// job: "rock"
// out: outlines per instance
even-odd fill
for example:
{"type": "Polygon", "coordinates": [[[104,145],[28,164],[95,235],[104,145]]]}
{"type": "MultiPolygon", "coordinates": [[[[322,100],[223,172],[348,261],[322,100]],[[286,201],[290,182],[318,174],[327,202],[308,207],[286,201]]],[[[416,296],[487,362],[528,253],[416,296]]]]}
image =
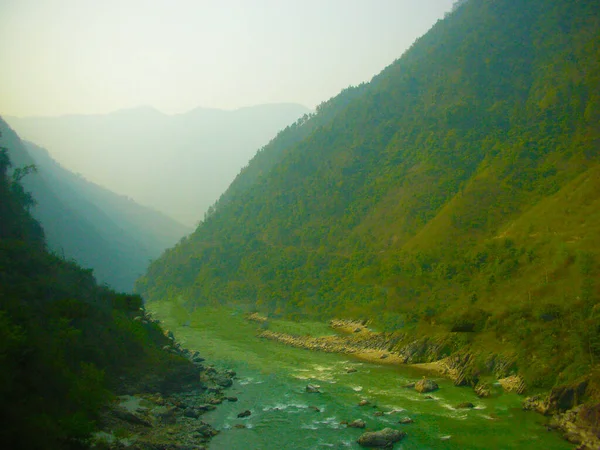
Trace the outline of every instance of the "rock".
{"type": "Polygon", "coordinates": [[[358,403],[358,406],[366,406],[370,404],[369,400],[363,399],[358,403]]]}
{"type": "Polygon", "coordinates": [[[517,394],[521,394],[525,391],[526,387],[524,381],[518,376],[515,375],[504,378],[498,380],[498,381],[502,387],[506,392],[516,392],[517,394]]]}
{"type": "Polygon", "coordinates": [[[200,434],[204,437],[210,437],[214,436],[219,433],[218,432],[208,424],[203,422],[202,421],[200,425],[195,431],[200,434]]]}
{"type": "Polygon", "coordinates": [[[213,398],[209,400],[209,404],[214,405],[218,405],[222,403],[223,401],[223,399],[221,398],[213,398]]]}
{"type": "Polygon", "coordinates": [[[210,411],[216,409],[216,406],[209,404],[205,404],[197,406],[196,405],[196,409],[200,411],[210,411]]]}
{"type": "Polygon", "coordinates": [[[346,371],[346,373],[353,373],[357,372],[357,369],[355,368],[348,368],[346,371]]]}
{"type": "Polygon", "coordinates": [[[136,425],[140,425],[148,427],[152,427],[152,424],[147,420],[132,413],[131,412],[119,409],[112,410],[113,415],[118,418],[125,421],[136,425]]]}
{"type": "Polygon", "coordinates": [[[581,400],[584,395],[587,388],[587,380],[574,386],[560,386],[552,388],[547,400],[547,407],[550,412],[563,412],[581,403],[581,400]]]}
{"type": "Polygon", "coordinates": [[[415,383],[414,387],[417,392],[421,393],[425,393],[434,391],[439,389],[439,387],[436,382],[432,380],[424,378],[415,383]]]}
{"type": "Polygon", "coordinates": [[[398,423],[403,424],[409,424],[414,423],[414,420],[412,418],[408,417],[404,417],[400,419],[398,423]]]}
{"type": "Polygon", "coordinates": [[[200,415],[199,411],[193,408],[189,408],[185,409],[183,414],[185,417],[197,419],[200,415]]]}
{"type": "Polygon", "coordinates": [[[243,418],[247,417],[251,415],[251,411],[249,410],[245,410],[237,415],[238,418],[243,418]]]}
{"type": "Polygon", "coordinates": [[[234,428],[240,429],[244,429],[248,427],[244,424],[237,424],[233,426],[235,427],[234,428]]]}
{"type": "Polygon", "coordinates": [[[228,377],[232,378],[236,376],[237,375],[236,372],[230,369],[229,369],[225,371],[225,373],[228,377]]]}
{"type": "Polygon", "coordinates": [[[233,383],[233,381],[229,376],[223,375],[218,375],[213,378],[215,383],[219,386],[224,387],[224,388],[231,387],[233,383]]]}
{"type": "Polygon", "coordinates": [[[381,411],[376,411],[374,414],[374,416],[379,417],[384,415],[385,414],[381,411]]]}
{"type": "Polygon", "coordinates": [[[161,413],[156,414],[156,417],[160,419],[163,424],[172,424],[176,423],[176,414],[178,410],[178,408],[176,407],[172,407],[161,413]]]}
{"type": "Polygon", "coordinates": [[[308,384],[306,387],[306,392],[311,393],[320,393],[320,386],[311,384],[308,384]]]}
{"type": "Polygon", "coordinates": [[[365,428],[366,424],[364,420],[358,419],[348,423],[348,427],[357,428],[365,428]]]}
{"type": "Polygon", "coordinates": [[[399,441],[403,439],[406,435],[406,433],[388,428],[383,429],[383,430],[375,432],[367,432],[361,435],[357,441],[360,446],[367,447],[391,447],[394,443],[399,441]]]}
{"type": "Polygon", "coordinates": [[[316,412],[321,412],[321,411],[318,407],[314,406],[309,406],[308,408],[315,411],[316,412]]]}
{"type": "Polygon", "coordinates": [[[473,403],[469,402],[463,402],[455,406],[455,409],[470,409],[475,407],[473,403]]]}
{"type": "Polygon", "coordinates": [[[238,400],[238,398],[234,396],[229,396],[231,397],[226,397],[226,400],[230,402],[237,402],[238,400]]]}
{"type": "Polygon", "coordinates": [[[489,385],[488,385],[484,383],[480,383],[475,386],[474,390],[476,395],[481,398],[485,398],[490,397],[491,393],[491,389],[490,389],[489,385]]]}

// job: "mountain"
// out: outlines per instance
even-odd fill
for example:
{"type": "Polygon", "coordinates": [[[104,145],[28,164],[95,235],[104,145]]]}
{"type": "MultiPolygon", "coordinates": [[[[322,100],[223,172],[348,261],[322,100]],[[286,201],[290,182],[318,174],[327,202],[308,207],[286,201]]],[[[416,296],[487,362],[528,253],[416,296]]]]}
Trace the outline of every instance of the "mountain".
{"type": "Polygon", "coordinates": [[[474,375],[491,370],[489,361],[500,354],[531,388],[547,388],[597,371],[600,358],[600,282],[600,196],[600,11],[595,1],[539,0],[509,1],[473,0],[462,2],[397,60],[366,84],[348,89],[319,107],[316,112],[283,131],[254,157],[192,234],[155,261],[135,286],[148,299],[184,299],[190,307],[199,304],[225,304],[294,317],[370,319],[377,328],[407,336],[433,338],[443,357],[468,348],[478,357],[470,359],[474,375]]]}
{"type": "Polygon", "coordinates": [[[22,183],[38,203],[32,208],[32,215],[41,222],[44,228],[49,248],[60,256],[75,260],[84,267],[91,268],[100,282],[106,283],[115,289],[131,292],[136,278],[144,272],[150,260],[159,256],[164,249],[173,245],[190,230],[163,214],[138,204],[128,198],[117,195],[68,171],[51,158],[46,150],[31,143],[23,142],[0,118],[0,144],[8,149],[8,153],[16,168],[35,164],[37,172],[26,177],[22,183]]]}
{"type": "Polygon", "coordinates": [[[308,108],[295,104],[267,104],[230,111],[198,108],[184,114],[167,115],[148,107],[135,108],[104,115],[76,115],[53,117],[5,118],[19,135],[46,148],[63,166],[115,192],[132,198],[138,203],[149,206],[164,213],[189,226],[197,224],[208,207],[213,204],[255,152],[277,132],[308,112],[308,108]]]}
{"type": "Polygon", "coordinates": [[[25,170],[12,169],[6,147],[0,148],[0,381],[0,447],[8,449],[88,449],[90,434],[96,430],[104,407],[113,403],[116,394],[136,392],[146,389],[150,392],[165,391],[170,387],[189,383],[198,379],[199,373],[183,356],[173,353],[173,345],[158,324],[142,320],[142,300],[139,296],[119,294],[95,282],[92,272],[47,252],[42,226],[28,213],[33,199],[21,183],[25,170]]]}

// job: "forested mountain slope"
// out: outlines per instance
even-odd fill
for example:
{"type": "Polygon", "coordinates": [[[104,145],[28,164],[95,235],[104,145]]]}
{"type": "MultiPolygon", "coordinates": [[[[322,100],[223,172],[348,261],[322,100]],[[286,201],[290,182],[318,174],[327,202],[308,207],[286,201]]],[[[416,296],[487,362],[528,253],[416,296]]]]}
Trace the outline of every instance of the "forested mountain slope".
{"type": "Polygon", "coordinates": [[[383,329],[426,335],[452,336],[454,341],[509,354],[530,386],[545,387],[591,372],[600,358],[599,262],[600,258],[600,94],[600,10],[596,1],[538,0],[511,1],[473,0],[464,2],[368,84],[342,92],[305,121],[279,134],[241,173],[197,230],[151,265],[136,287],[147,299],[185,299],[189,305],[225,303],[292,316],[369,318],[383,329]]]}
{"type": "Polygon", "coordinates": [[[119,294],[97,284],[91,272],[47,252],[42,228],[28,212],[34,200],[19,181],[27,171],[22,167],[12,167],[5,147],[1,147],[0,155],[0,447],[6,449],[77,449],[88,448],[90,433],[96,429],[101,408],[108,404],[115,392],[122,392],[125,386],[160,390],[176,376],[178,385],[193,366],[182,357],[161,349],[172,344],[157,324],[133,320],[141,314],[142,299],[138,296],[119,294]]]}
{"type": "Polygon", "coordinates": [[[8,117],[7,121],[21,137],[47,148],[52,156],[66,168],[117,193],[133,198],[136,202],[158,210],[189,226],[196,226],[206,210],[225,190],[239,171],[249,160],[260,146],[264,145],[275,133],[310,111],[306,107],[296,104],[265,104],[230,111],[200,108],[181,114],[167,115],[149,107],[135,108],[97,115],[70,115],[58,117],[8,117]]]}
{"type": "Polygon", "coordinates": [[[157,257],[164,249],[173,245],[188,232],[187,228],[161,213],[139,205],[130,199],[117,195],[70,172],[54,161],[44,149],[22,141],[0,118],[0,144],[6,147],[16,167],[34,164],[38,172],[24,179],[25,188],[31,192],[37,203],[32,209],[32,213],[41,223],[44,228],[49,248],[61,256],[74,259],[84,267],[92,268],[98,280],[118,290],[131,292],[134,280],[144,272],[150,260],[157,257]]]}

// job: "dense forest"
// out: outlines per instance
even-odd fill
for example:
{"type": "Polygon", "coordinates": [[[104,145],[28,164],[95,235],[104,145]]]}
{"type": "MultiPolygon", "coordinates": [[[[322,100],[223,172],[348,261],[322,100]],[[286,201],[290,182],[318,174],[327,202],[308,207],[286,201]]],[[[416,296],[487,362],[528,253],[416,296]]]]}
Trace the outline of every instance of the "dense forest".
{"type": "Polygon", "coordinates": [[[13,167],[6,148],[2,147],[0,153],[0,447],[7,449],[85,448],[101,408],[110,401],[115,392],[142,387],[160,390],[171,376],[176,378],[187,370],[189,363],[183,357],[161,350],[169,341],[157,324],[134,320],[143,305],[140,296],[120,294],[97,284],[91,272],[48,252],[42,227],[29,213],[36,200],[23,188],[22,181],[32,175],[33,166],[13,167]]]}
{"type": "Polygon", "coordinates": [[[289,317],[346,318],[370,319],[380,330],[442,337],[454,345],[500,353],[514,360],[519,373],[531,388],[546,388],[597,371],[600,358],[600,284],[598,278],[600,258],[600,10],[596,1],[540,0],[508,1],[476,0],[461,3],[396,61],[366,84],[347,89],[283,131],[257,153],[193,233],[153,263],[137,284],[137,291],[148,299],[183,299],[189,308],[207,304],[227,304],[289,317]]]}
{"type": "Polygon", "coordinates": [[[13,164],[18,167],[36,165],[36,174],[23,178],[23,187],[33,195],[37,202],[31,209],[32,215],[42,224],[49,249],[62,257],[75,260],[84,267],[92,269],[99,282],[104,283],[117,290],[131,292],[135,279],[145,271],[151,259],[158,257],[164,249],[174,245],[189,229],[163,214],[138,204],[128,198],[118,195],[71,172],[56,162],[45,149],[24,141],[0,118],[0,145],[5,146],[13,164]]]}

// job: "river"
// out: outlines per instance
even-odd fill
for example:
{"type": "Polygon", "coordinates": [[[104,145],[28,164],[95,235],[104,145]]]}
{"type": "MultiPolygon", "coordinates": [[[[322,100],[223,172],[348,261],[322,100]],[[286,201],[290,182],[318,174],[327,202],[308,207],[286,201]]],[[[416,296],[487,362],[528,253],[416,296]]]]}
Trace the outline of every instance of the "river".
{"type": "MultiPolygon", "coordinates": [[[[147,310],[164,322],[183,346],[198,351],[213,364],[231,368],[237,372],[237,380],[225,395],[238,397],[238,402],[226,402],[203,416],[204,420],[222,432],[211,441],[210,450],[327,449],[358,449],[357,439],[365,430],[349,428],[339,422],[363,419],[368,429],[377,430],[390,427],[406,431],[407,437],[394,448],[403,450],[444,449],[573,449],[557,433],[545,431],[543,416],[521,411],[522,398],[515,394],[504,394],[481,400],[468,388],[459,388],[443,378],[433,377],[440,387],[430,398],[401,386],[422,378],[424,372],[405,366],[387,366],[361,362],[345,355],[312,352],[256,337],[257,324],[246,321],[241,313],[226,309],[203,308],[186,317],[181,309],[166,303],[147,304],[147,310]],[[321,385],[321,393],[306,393],[305,388],[308,383],[321,385]],[[454,409],[460,402],[473,402],[475,409],[454,409]],[[250,417],[239,419],[236,415],[243,410],[251,410],[250,417]],[[398,424],[401,417],[410,417],[415,421],[411,424],[398,424]],[[366,406],[357,406],[363,398],[371,403],[366,406]],[[247,428],[235,428],[242,423],[247,428]],[[351,367],[357,372],[347,373],[351,367]]],[[[299,331],[320,333],[329,332],[324,324],[304,324],[299,331]]]]}

